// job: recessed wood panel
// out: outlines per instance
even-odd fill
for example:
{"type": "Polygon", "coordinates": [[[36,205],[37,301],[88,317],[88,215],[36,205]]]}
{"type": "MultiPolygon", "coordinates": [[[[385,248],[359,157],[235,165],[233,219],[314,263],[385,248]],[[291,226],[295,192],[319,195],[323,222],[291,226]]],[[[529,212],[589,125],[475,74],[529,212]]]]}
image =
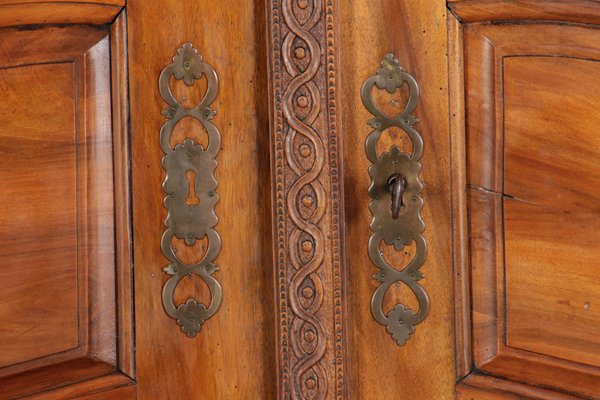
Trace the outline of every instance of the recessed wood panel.
{"type": "MultiPolygon", "coordinates": [[[[469,254],[469,277],[464,276],[458,281],[470,285],[470,308],[462,311],[470,314],[472,323],[471,348],[474,366],[486,374],[530,384],[531,398],[545,398],[541,386],[592,398],[600,396],[600,338],[600,315],[596,309],[600,298],[600,264],[597,260],[600,244],[595,234],[600,223],[600,169],[597,162],[600,155],[600,98],[593,84],[600,76],[600,51],[598,30],[590,27],[543,22],[512,24],[468,24],[464,29],[466,141],[469,254]]],[[[482,377],[477,386],[482,393],[493,392],[501,387],[489,377],[482,377]]],[[[511,396],[520,394],[523,390],[512,387],[506,393],[511,396]]]]}
{"type": "Polygon", "coordinates": [[[600,236],[593,234],[600,229],[600,216],[588,213],[570,214],[557,210],[513,200],[504,200],[504,212],[506,267],[506,345],[577,362],[600,366],[600,279],[600,265],[598,257],[600,250],[600,236]]]}
{"type": "Polygon", "coordinates": [[[593,234],[600,229],[600,170],[597,163],[600,156],[600,93],[588,82],[600,79],[600,62],[562,57],[509,57],[504,62],[504,192],[516,198],[504,200],[504,224],[506,287],[506,335],[507,345],[578,362],[600,366],[600,260],[600,236],[593,234]]]}
{"type": "MultiPolygon", "coordinates": [[[[120,369],[119,360],[130,374],[131,344],[126,336],[130,330],[127,286],[130,269],[127,246],[128,208],[114,212],[127,203],[127,178],[120,177],[115,185],[113,168],[126,177],[126,149],[113,150],[113,137],[118,147],[124,142],[122,96],[111,94],[111,80],[120,93],[123,76],[121,66],[114,62],[115,76],[111,77],[111,51],[108,27],[72,26],[40,27],[24,29],[0,29],[0,169],[0,259],[0,398],[19,398],[93,379],[103,391],[117,385],[99,377],[120,369]],[[118,346],[117,325],[124,338],[118,346]],[[111,97],[118,99],[111,110],[111,97]],[[117,286],[121,300],[117,300],[117,286]]],[[[123,31],[121,22],[114,30],[116,40],[123,31]]],[[[118,386],[131,382],[128,377],[117,372],[122,378],[118,386]]],[[[120,47],[114,47],[113,57],[122,57],[120,47]]]]}
{"type": "Polygon", "coordinates": [[[520,199],[571,214],[600,213],[600,169],[597,164],[600,154],[600,93],[592,83],[600,80],[600,62],[569,57],[508,57],[504,59],[504,192],[520,199]]]}
{"type": "Polygon", "coordinates": [[[78,347],[79,333],[78,324],[77,189],[74,74],[72,62],[0,69],[0,150],[0,185],[3,189],[0,195],[0,253],[3,261],[0,270],[0,367],[78,347]],[[43,80],[31,79],[36,76],[45,76],[43,80]]]}

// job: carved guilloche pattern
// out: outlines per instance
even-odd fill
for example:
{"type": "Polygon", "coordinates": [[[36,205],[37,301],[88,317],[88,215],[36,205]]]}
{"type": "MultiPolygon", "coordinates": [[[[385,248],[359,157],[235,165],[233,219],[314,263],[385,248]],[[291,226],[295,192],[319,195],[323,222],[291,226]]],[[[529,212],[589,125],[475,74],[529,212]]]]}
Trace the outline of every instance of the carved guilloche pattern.
{"type": "Polygon", "coordinates": [[[221,248],[221,238],[214,228],[218,221],[214,208],[218,201],[217,182],[214,173],[217,166],[216,158],[221,144],[220,134],[217,128],[211,121],[215,114],[210,106],[216,97],[218,89],[218,77],[213,68],[203,61],[202,57],[190,43],[185,43],[178,51],[172,62],[163,69],[159,78],[159,88],[161,97],[169,106],[162,112],[167,119],[160,131],[160,145],[164,154],[162,165],[166,172],[163,188],[165,193],[164,204],[167,210],[167,216],[165,222],[166,229],[162,237],[161,248],[164,255],[170,262],[163,270],[170,276],[163,288],[162,300],[166,313],[173,318],[187,336],[194,337],[201,329],[203,324],[217,312],[222,302],[222,287],[213,275],[218,269],[214,262],[221,248]],[[191,296],[184,304],[175,305],[173,297],[175,289],[182,278],[193,275],[199,276],[210,289],[211,301],[209,305],[201,304],[191,296]],[[182,80],[187,86],[191,86],[204,76],[207,80],[207,89],[201,101],[192,108],[186,108],[176,100],[169,84],[169,79],[182,80]],[[173,130],[177,123],[187,117],[194,118],[202,124],[208,135],[209,143],[206,149],[188,137],[181,143],[172,146],[170,142],[173,130]],[[184,240],[186,246],[193,246],[197,240],[208,238],[208,248],[200,261],[189,265],[179,259],[172,244],[174,239],[184,240]],[[188,199],[190,192],[194,194],[197,203],[190,203],[188,199]],[[191,172],[193,177],[192,190],[186,175],[191,172]]]}
{"type": "Polygon", "coordinates": [[[276,240],[276,265],[279,349],[278,362],[279,397],[287,399],[310,399],[343,398],[344,383],[343,282],[341,267],[340,187],[337,125],[334,13],[333,1],[307,0],[269,0],[271,40],[271,66],[273,125],[272,145],[276,240]],[[329,285],[325,280],[333,279],[329,285]]]}

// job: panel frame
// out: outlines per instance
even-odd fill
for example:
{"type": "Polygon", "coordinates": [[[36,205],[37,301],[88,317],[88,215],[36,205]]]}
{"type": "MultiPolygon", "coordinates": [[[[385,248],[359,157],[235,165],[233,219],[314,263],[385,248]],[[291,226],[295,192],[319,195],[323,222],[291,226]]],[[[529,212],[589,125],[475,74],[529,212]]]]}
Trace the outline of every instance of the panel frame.
{"type": "MultiPolygon", "coordinates": [[[[74,398],[98,393],[94,398],[105,398],[100,393],[118,393],[119,398],[136,398],[135,375],[133,304],[133,286],[130,181],[130,165],[128,123],[128,102],[126,16],[124,10],[112,24],[101,27],[85,26],[40,26],[35,29],[56,30],[63,29],[76,36],[79,31],[91,33],[92,39],[87,44],[81,41],[77,42],[65,53],[48,55],[49,59],[42,62],[69,62],[80,65],[76,73],[83,74],[85,69],[91,70],[92,65],[82,66],[90,56],[87,48],[93,49],[99,42],[104,49],[94,55],[109,58],[105,72],[111,81],[101,90],[107,90],[102,100],[107,103],[108,116],[101,118],[105,131],[111,132],[112,138],[105,146],[111,147],[113,178],[95,175],[102,180],[112,179],[112,205],[114,238],[110,239],[114,246],[114,261],[116,269],[110,273],[116,282],[114,305],[113,310],[100,312],[113,333],[96,337],[84,334],[80,339],[80,348],[41,360],[26,362],[10,367],[3,368],[0,380],[0,396],[10,398],[74,398]]],[[[39,54],[46,54],[55,42],[39,40],[22,51],[18,50],[13,53],[19,65],[39,64],[39,54]]],[[[85,135],[93,125],[93,105],[87,112],[90,119],[77,121],[78,141],[86,142],[85,135]]],[[[101,301],[102,293],[92,294],[85,291],[80,295],[87,301],[101,301]]],[[[80,98],[77,112],[82,114],[89,105],[80,98]]],[[[78,166],[79,174],[88,174],[87,161],[78,166]]],[[[79,97],[92,88],[84,88],[84,79],[80,79],[79,97]]],[[[84,143],[78,152],[85,153],[83,159],[90,157],[84,143]]],[[[80,307],[84,321],[89,318],[84,307],[80,307]]],[[[86,204],[86,190],[78,194],[86,204]]],[[[102,280],[107,278],[99,275],[89,277],[95,280],[102,280]]],[[[25,35],[32,30],[21,30],[17,28],[15,32],[21,32],[25,35]]],[[[92,85],[93,78],[87,77],[92,85]]],[[[58,43],[59,48],[66,43],[58,43]]],[[[80,258],[86,258],[82,252],[80,258]]]]}
{"type": "Polygon", "coordinates": [[[99,25],[112,23],[119,14],[125,5],[126,0],[0,0],[0,27],[4,27],[41,24],[90,24],[99,25]]]}
{"type": "Polygon", "coordinates": [[[534,21],[497,24],[481,23],[462,23],[454,14],[448,13],[450,85],[451,90],[450,109],[454,112],[450,123],[453,141],[453,217],[455,252],[454,259],[455,281],[457,376],[457,397],[464,398],[483,393],[501,392],[497,398],[514,398],[525,395],[529,398],[542,399],[549,398],[547,388],[559,390],[552,395],[562,399],[597,397],[600,393],[597,383],[600,379],[600,368],[508,347],[505,343],[505,293],[502,196],[503,188],[503,62],[506,57],[521,56],[559,56],[600,61],[600,48],[597,44],[599,31],[592,26],[545,21],[534,21]],[[501,390],[497,390],[497,378],[507,379],[501,390]],[[479,71],[469,70],[468,65],[485,66],[479,71]],[[528,385],[511,383],[511,380],[528,382],[528,385]],[[478,132],[468,141],[469,132],[478,132]],[[468,248],[461,244],[468,238],[468,248]],[[468,157],[475,152],[481,153],[476,157],[468,157]]]}

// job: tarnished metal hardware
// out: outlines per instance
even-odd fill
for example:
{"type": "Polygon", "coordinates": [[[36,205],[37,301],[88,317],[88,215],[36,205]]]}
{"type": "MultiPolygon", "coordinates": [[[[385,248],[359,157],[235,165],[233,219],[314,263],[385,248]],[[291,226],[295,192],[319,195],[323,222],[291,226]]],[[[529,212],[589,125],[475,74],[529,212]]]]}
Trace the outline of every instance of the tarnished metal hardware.
{"type": "Polygon", "coordinates": [[[404,178],[401,174],[397,173],[388,178],[388,185],[392,198],[391,202],[392,218],[396,220],[399,216],[400,212],[403,205],[402,196],[405,188],[406,182],[404,178]]]}
{"type": "Polygon", "coordinates": [[[163,288],[162,298],[165,311],[174,320],[189,337],[194,337],[201,329],[204,322],[216,314],[222,302],[222,287],[212,274],[219,269],[214,263],[221,247],[221,238],[214,228],[218,221],[214,208],[219,198],[216,191],[217,183],[214,173],[217,164],[216,157],[221,145],[221,137],[218,129],[211,121],[215,114],[210,105],[215,100],[218,90],[218,78],[214,69],[203,61],[202,57],[190,43],[185,43],[173,58],[173,62],[163,69],[159,78],[159,88],[161,97],[169,106],[162,112],[167,119],[160,131],[160,146],[164,154],[162,165],[167,173],[162,186],[165,193],[164,204],[167,210],[165,224],[167,228],[162,237],[161,248],[164,255],[170,262],[163,270],[170,276],[163,288]],[[176,286],[185,276],[199,276],[208,286],[211,296],[211,303],[207,306],[190,297],[184,304],[175,305],[173,297],[176,286]],[[191,86],[204,75],[207,80],[207,89],[201,101],[192,108],[186,108],[176,100],[169,83],[171,77],[177,80],[183,80],[187,86],[191,86]],[[209,141],[207,148],[195,143],[192,139],[188,138],[172,147],[170,143],[173,130],[176,124],[185,117],[190,117],[199,121],[206,130],[209,141]],[[209,238],[206,252],[200,261],[194,264],[186,264],[177,257],[173,242],[175,238],[183,240],[188,247],[205,237],[209,238]]]}
{"type": "Polygon", "coordinates": [[[427,244],[422,234],[425,228],[420,212],[423,206],[423,200],[420,194],[423,186],[419,176],[421,169],[420,159],[423,153],[423,142],[421,136],[413,127],[419,121],[413,114],[419,99],[419,87],[414,77],[404,71],[393,54],[387,54],[376,73],[365,81],[361,90],[361,98],[365,107],[375,117],[367,123],[375,129],[366,138],[366,154],[371,163],[369,174],[372,180],[368,193],[372,200],[369,206],[373,217],[370,227],[373,233],[368,244],[369,258],[380,271],[372,277],[380,283],[371,298],[371,308],[374,319],[379,323],[387,327],[387,331],[399,345],[404,345],[414,331],[416,326],[425,320],[429,311],[429,299],[424,288],[417,283],[425,276],[419,271],[426,258],[427,244]],[[374,88],[393,94],[406,84],[409,89],[409,98],[402,112],[395,116],[388,116],[376,105],[372,95],[374,88]],[[382,309],[385,294],[392,285],[401,283],[408,287],[415,295],[420,309],[416,312],[400,304],[396,304],[393,310],[386,312],[382,309]],[[392,127],[397,127],[405,131],[412,141],[413,147],[411,154],[404,152],[396,145],[379,155],[376,148],[382,132],[392,127]],[[416,246],[416,254],[404,269],[396,269],[386,261],[380,248],[382,240],[387,245],[393,245],[396,251],[401,251],[414,241],[416,246]]]}

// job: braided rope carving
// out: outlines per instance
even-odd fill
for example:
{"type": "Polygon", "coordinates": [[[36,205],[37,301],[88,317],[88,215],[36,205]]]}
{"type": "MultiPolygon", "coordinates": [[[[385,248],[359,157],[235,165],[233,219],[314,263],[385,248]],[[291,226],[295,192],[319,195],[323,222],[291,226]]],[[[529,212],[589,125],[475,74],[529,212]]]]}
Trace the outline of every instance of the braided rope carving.
{"type": "Polygon", "coordinates": [[[287,399],[310,399],[343,398],[344,381],[343,286],[341,266],[340,224],[341,204],[337,126],[336,113],[334,6],[332,0],[269,0],[271,39],[271,71],[274,126],[273,151],[277,275],[279,323],[279,397],[287,399]],[[334,280],[325,287],[324,276],[334,280]]]}

